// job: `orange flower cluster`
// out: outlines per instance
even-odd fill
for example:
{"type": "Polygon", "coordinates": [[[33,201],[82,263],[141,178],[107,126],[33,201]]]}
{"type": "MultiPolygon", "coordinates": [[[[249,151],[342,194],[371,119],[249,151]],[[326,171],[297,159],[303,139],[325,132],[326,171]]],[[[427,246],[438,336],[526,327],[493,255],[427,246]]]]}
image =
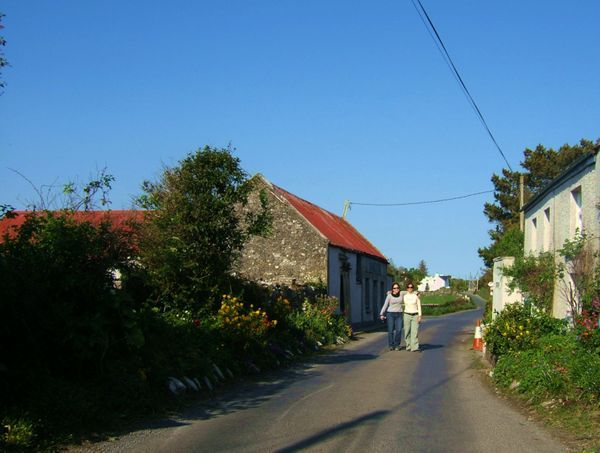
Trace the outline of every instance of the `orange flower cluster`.
{"type": "Polygon", "coordinates": [[[255,310],[252,304],[249,310],[244,306],[241,300],[231,295],[223,294],[221,305],[216,318],[223,329],[247,336],[261,336],[266,333],[268,329],[276,326],[277,320],[269,320],[267,313],[259,308],[255,310]]]}

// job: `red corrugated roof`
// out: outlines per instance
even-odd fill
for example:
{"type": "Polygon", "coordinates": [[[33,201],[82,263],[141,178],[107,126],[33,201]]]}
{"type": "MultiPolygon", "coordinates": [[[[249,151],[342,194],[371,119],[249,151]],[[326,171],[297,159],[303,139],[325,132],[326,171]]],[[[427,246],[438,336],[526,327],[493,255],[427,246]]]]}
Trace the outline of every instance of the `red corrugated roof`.
{"type": "MultiPolygon", "coordinates": [[[[129,222],[132,221],[142,221],[145,211],[127,210],[113,210],[109,211],[99,211],[75,212],[72,214],[76,221],[88,221],[92,223],[97,224],[106,219],[110,220],[115,227],[121,228],[127,231],[129,222]]],[[[14,230],[23,224],[27,214],[31,214],[33,211],[13,211],[14,217],[10,218],[6,217],[0,220],[0,242],[7,232],[11,237],[14,233],[14,230]]]]}
{"type": "Polygon", "coordinates": [[[363,253],[388,262],[384,255],[363,236],[349,223],[340,217],[292,194],[273,184],[274,191],[289,201],[290,204],[320,232],[329,240],[330,244],[347,250],[363,253]]]}

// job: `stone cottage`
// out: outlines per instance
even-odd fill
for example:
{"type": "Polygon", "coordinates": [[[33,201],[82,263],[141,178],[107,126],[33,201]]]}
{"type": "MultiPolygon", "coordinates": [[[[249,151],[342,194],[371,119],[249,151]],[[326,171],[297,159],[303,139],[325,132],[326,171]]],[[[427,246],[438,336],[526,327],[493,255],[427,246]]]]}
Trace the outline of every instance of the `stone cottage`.
{"type": "Polygon", "coordinates": [[[328,294],[339,299],[339,312],[344,314],[350,323],[362,323],[376,320],[391,281],[387,273],[388,262],[381,252],[344,219],[269,182],[261,174],[252,178],[256,188],[249,204],[258,203],[258,193],[262,190],[266,193],[273,216],[273,227],[269,237],[253,237],[246,245],[236,266],[236,272],[248,279],[270,285],[281,284],[285,285],[318,283],[326,285],[328,294]]]}

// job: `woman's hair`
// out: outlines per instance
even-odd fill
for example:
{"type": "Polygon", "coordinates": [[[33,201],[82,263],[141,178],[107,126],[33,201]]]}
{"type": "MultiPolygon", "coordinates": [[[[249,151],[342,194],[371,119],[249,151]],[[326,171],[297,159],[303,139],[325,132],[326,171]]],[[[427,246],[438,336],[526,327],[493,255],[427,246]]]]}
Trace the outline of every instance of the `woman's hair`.
{"type": "Polygon", "coordinates": [[[414,286],[413,282],[409,281],[409,283],[408,281],[406,285],[407,287],[409,286],[413,286],[413,288],[415,288],[415,284],[414,286]]]}
{"type": "Polygon", "coordinates": [[[400,284],[397,282],[393,282],[391,286],[392,290],[394,286],[397,286],[399,290],[400,288],[400,284]]]}

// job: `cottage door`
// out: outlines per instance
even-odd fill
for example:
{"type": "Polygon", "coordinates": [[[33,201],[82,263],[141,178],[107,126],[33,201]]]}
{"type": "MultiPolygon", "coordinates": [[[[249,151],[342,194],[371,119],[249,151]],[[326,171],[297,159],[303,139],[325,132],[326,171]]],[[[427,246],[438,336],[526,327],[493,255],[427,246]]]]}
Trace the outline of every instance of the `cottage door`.
{"type": "Polygon", "coordinates": [[[348,272],[342,272],[340,275],[340,311],[345,317],[348,322],[352,322],[351,311],[351,305],[349,289],[349,277],[348,272]]]}

